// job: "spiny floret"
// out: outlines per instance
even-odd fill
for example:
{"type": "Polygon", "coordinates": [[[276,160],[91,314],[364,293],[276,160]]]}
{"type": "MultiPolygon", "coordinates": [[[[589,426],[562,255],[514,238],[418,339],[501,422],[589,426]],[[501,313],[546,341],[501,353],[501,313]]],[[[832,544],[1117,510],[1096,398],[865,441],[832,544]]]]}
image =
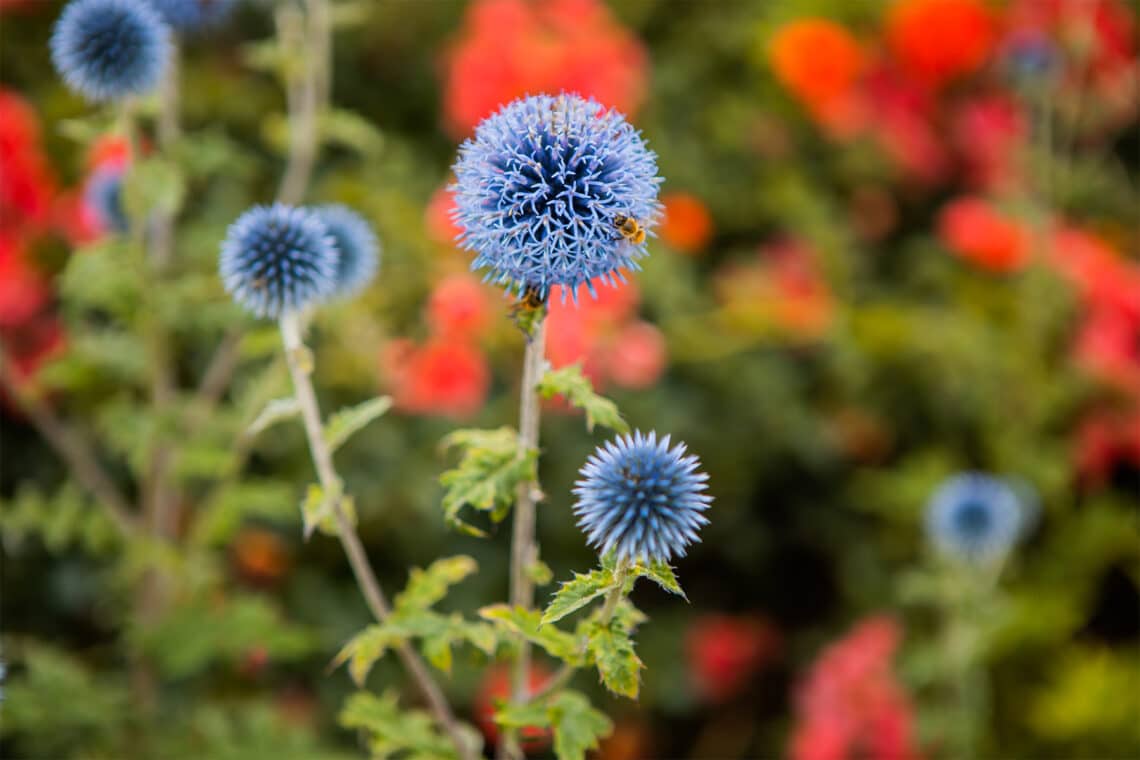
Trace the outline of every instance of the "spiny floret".
{"type": "Polygon", "coordinates": [[[169,29],[152,7],[141,0],[74,0],[64,10],[55,27],[50,43],[53,63],[69,87],[93,101],[116,101],[130,96],[145,95],[156,87],[169,63],[171,48],[169,29]]]}
{"type": "Polygon", "coordinates": [[[234,0],[145,0],[158,11],[166,22],[176,29],[184,31],[193,31],[218,24],[228,15],[234,4],[234,0]]]}
{"type": "Polygon", "coordinates": [[[343,205],[335,204],[313,208],[314,212],[328,230],[338,251],[336,296],[347,297],[357,293],[370,283],[376,274],[379,262],[379,243],[369,223],[355,211],[343,205]]]}
{"type": "Polygon", "coordinates": [[[553,285],[566,285],[566,292],[576,292],[576,286],[599,277],[611,285],[622,269],[637,269],[636,259],[646,256],[645,242],[635,243],[618,233],[618,222],[623,216],[636,220],[648,233],[659,217],[657,161],[636,129],[619,113],[575,94],[529,96],[511,103],[478,125],[474,136],[462,145],[454,169],[456,206],[452,217],[462,230],[461,244],[476,255],[471,268],[487,270],[487,278],[522,292],[532,288],[544,299],[553,285]]]}
{"type": "Polygon", "coordinates": [[[708,520],[703,513],[713,499],[705,493],[707,474],[698,471],[699,461],[695,455],[687,455],[683,442],[670,449],[670,435],[658,441],[655,431],[645,435],[639,431],[618,438],[598,448],[582,468],[574,492],[578,498],[573,510],[589,542],[603,556],[613,551],[617,560],[667,561],[674,556],[684,556],[687,545],[698,541],[697,532],[708,520]]]}
{"type": "Polygon", "coordinates": [[[334,240],[324,223],[311,211],[278,203],[271,206],[256,206],[246,211],[230,226],[221,250],[219,269],[225,288],[237,303],[258,316],[277,318],[315,304],[332,295],[336,286],[338,255],[334,240]]]}
{"type": "Polygon", "coordinates": [[[927,533],[933,544],[944,554],[969,561],[987,561],[1003,557],[1023,534],[1027,523],[1028,510],[1017,492],[1007,481],[983,473],[967,472],[949,478],[935,490],[927,506],[927,533]]]}

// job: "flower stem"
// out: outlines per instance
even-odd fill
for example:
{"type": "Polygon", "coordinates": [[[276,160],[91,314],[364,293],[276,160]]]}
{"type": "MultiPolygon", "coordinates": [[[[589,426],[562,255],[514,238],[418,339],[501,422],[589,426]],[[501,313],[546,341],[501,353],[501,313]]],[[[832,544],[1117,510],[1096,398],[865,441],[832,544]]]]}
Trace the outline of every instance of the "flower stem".
{"type": "MultiPolygon", "coordinates": [[[[534,601],[534,585],[529,571],[539,557],[536,539],[536,502],[541,496],[539,483],[535,480],[519,483],[514,513],[510,575],[510,603],[530,610],[534,601]]],[[[520,397],[519,450],[521,455],[538,448],[539,438],[540,408],[537,387],[545,367],[545,345],[546,321],[544,312],[537,315],[527,336],[527,345],[524,359],[520,397]]],[[[518,655],[513,668],[512,702],[524,705],[529,699],[529,679],[531,651],[529,642],[520,637],[518,655]]],[[[507,731],[500,746],[500,757],[509,758],[521,757],[516,735],[507,731]]]]}
{"type": "MultiPolygon", "coordinates": [[[[338,493],[340,481],[333,464],[310,375],[310,358],[301,338],[300,322],[296,313],[289,313],[281,317],[280,325],[288,367],[293,381],[295,397],[300,408],[311,454],[321,486],[326,494],[338,493]]],[[[372,614],[378,621],[383,622],[390,618],[391,611],[378,580],[371,567],[362,543],[339,498],[332,502],[331,508],[337,527],[337,533],[359,587],[372,614]]],[[[446,699],[421,658],[406,642],[396,647],[397,654],[419,688],[437,722],[448,735],[462,760],[472,760],[474,755],[456,720],[446,699]]]]}

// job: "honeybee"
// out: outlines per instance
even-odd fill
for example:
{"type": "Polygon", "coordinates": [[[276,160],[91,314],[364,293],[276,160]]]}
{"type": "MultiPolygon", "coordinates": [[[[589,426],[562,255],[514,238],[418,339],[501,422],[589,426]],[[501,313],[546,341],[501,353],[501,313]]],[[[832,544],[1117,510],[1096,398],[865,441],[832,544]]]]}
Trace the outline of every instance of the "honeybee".
{"type": "Polygon", "coordinates": [[[540,289],[532,286],[527,286],[517,300],[510,308],[510,316],[515,323],[529,332],[529,325],[547,302],[547,296],[542,295],[540,289]]]}
{"type": "Polygon", "coordinates": [[[630,216],[619,214],[614,217],[614,223],[621,237],[635,245],[640,245],[644,243],[646,239],[646,233],[640,222],[630,216]]]}

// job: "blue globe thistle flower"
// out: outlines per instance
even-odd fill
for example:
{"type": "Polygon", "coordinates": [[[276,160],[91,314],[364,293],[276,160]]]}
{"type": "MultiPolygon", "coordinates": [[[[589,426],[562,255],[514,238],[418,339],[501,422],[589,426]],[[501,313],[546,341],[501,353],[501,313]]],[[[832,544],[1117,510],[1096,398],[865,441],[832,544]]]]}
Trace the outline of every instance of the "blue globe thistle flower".
{"type": "Polygon", "coordinates": [[[1020,538],[1028,522],[1028,512],[1016,488],[1007,481],[982,473],[964,473],[948,479],[934,491],[927,508],[927,532],[933,544],[943,553],[969,561],[990,561],[1004,556],[1020,538]]]}
{"type": "Polygon", "coordinates": [[[334,240],[323,223],[312,211],[277,203],[272,206],[256,206],[243,213],[230,227],[221,249],[219,269],[226,291],[242,306],[258,316],[276,318],[322,301],[336,290],[338,255],[334,240]]]}
{"type": "Polygon", "coordinates": [[[147,0],[171,27],[184,31],[193,31],[218,24],[228,15],[235,3],[234,0],[147,0]]]}
{"type": "Polygon", "coordinates": [[[55,27],[50,43],[53,62],[69,87],[93,101],[116,101],[130,96],[147,94],[157,86],[169,62],[171,47],[169,30],[154,9],[141,0],[74,0],[64,10],[55,27]]]}
{"type": "Polygon", "coordinates": [[[84,189],[84,202],[94,215],[101,229],[118,234],[128,232],[129,222],[123,206],[122,193],[124,170],[119,167],[104,167],[96,170],[89,178],[84,189]]]}
{"type": "Polygon", "coordinates": [[[357,293],[370,283],[378,269],[379,243],[369,223],[356,212],[342,205],[327,205],[314,208],[314,213],[326,227],[333,240],[338,252],[336,295],[346,297],[357,293]]]}
{"type": "Polygon", "coordinates": [[[552,285],[562,285],[574,294],[579,284],[598,277],[611,284],[621,268],[637,269],[636,259],[646,255],[645,236],[659,216],[657,162],[637,130],[619,113],[575,94],[532,96],[514,101],[479,124],[473,138],[462,144],[454,170],[456,176],[454,221],[462,228],[461,245],[476,254],[472,269],[487,268],[487,278],[514,288],[521,294],[529,288],[545,299],[552,285]],[[626,219],[635,221],[630,230],[642,229],[642,234],[622,234],[619,228],[626,219]]]}
{"type": "Polygon", "coordinates": [[[695,455],[685,455],[686,447],[682,442],[670,449],[670,436],[658,440],[655,433],[635,433],[616,438],[597,449],[582,468],[574,492],[578,499],[573,509],[589,543],[605,555],[613,551],[617,560],[667,561],[675,555],[684,556],[686,547],[697,540],[697,530],[709,521],[703,514],[713,499],[705,493],[707,474],[698,471],[699,461],[695,455]]]}

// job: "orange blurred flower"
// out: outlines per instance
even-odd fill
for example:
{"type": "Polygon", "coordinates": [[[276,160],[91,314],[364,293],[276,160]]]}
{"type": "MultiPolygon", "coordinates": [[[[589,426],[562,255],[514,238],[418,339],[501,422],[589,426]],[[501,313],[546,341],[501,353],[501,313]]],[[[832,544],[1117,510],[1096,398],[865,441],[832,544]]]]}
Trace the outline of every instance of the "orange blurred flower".
{"type": "Polygon", "coordinates": [[[957,255],[983,268],[998,272],[1011,272],[1021,270],[1028,262],[1032,252],[1032,237],[1027,226],[1005,216],[984,200],[972,197],[963,197],[950,202],[943,208],[938,221],[938,234],[943,243],[957,255]]]}
{"type": "Polygon", "coordinates": [[[795,241],[787,241],[762,247],[759,258],[751,262],[730,264],[721,270],[716,277],[715,286],[724,308],[724,316],[732,327],[755,333],[775,333],[801,340],[814,340],[820,338],[831,324],[834,314],[834,304],[829,288],[816,269],[814,252],[805,244],[795,241]]]}
{"type": "Polygon", "coordinates": [[[435,414],[462,419],[471,417],[482,407],[490,387],[490,370],[485,356],[480,350],[462,341],[446,338],[434,338],[424,345],[418,346],[407,339],[394,339],[382,350],[381,363],[397,408],[409,413],[420,414],[435,414]]]}
{"type": "Polygon", "coordinates": [[[448,275],[438,282],[431,293],[427,307],[427,321],[433,333],[442,337],[474,339],[482,335],[490,324],[492,315],[488,289],[476,276],[466,273],[448,275]]]}
{"type": "Polygon", "coordinates": [[[664,215],[658,230],[661,237],[667,244],[685,253],[698,253],[708,245],[713,233],[713,225],[711,216],[705,204],[696,196],[681,192],[666,193],[660,198],[664,208],[664,215]]]}
{"type": "Polygon", "coordinates": [[[424,219],[425,229],[428,236],[432,241],[442,245],[455,246],[457,237],[462,231],[452,219],[451,215],[455,207],[453,192],[445,186],[437,189],[432,195],[425,209],[424,219]]]}
{"type": "MultiPolygon", "coordinates": [[[[474,718],[489,745],[497,746],[500,736],[500,729],[494,719],[497,703],[510,698],[512,690],[512,671],[507,665],[496,664],[489,667],[485,672],[476,693],[473,705],[474,718]]],[[[550,743],[551,729],[534,726],[525,726],[519,732],[522,748],[527,752],[538,752],[546,748],[550,743]]],[[[553,675],[545,666],[538,662],[531,662],[528,678],[528,686],[532,694],[542,689],[553,675]]]]}
{"type": "Polygon", "coordinates": [[[288,571],[290,564],[289,551],[284,541],[274,532],[263,528],[249,527],[241,530],[233,542],[232,558],[235,569],[247,582],[256,585],[270,585],[276,582],[288,571]]]}
{"type": "Polygon", "coordinates": [[[501,106],[525,94],[568,91],[593,98],[628,115],[636,111],[646,92],[647,56],[641,43],[631,32],[619,24],[601,0],[546,0],[536,3],[523,0],[475,0],[468,9],[463,27],[444,60],[443,109],[447,127],[457,137],[466,137],[479,122],[501,106]]]}
{"type": "Polygon", "coordinates": [[[994,19],[981,0],[898,0],[888,13],[886,35],[893,53],[902,66],[918,80],[932,87],[938,87],[959,76],[974,72],[982,66],[993,49],[995,38],[994,19]]]}
{"type": "Polygon", "coordinates": [[[803,103],[818,116],[835,107],[849,95],[863,68],[864,58],[860,45],[845,28],[829,20],[815,18],[798,20],[780,28],[770,43],[769,56],[776,78],[803,103]]]}

